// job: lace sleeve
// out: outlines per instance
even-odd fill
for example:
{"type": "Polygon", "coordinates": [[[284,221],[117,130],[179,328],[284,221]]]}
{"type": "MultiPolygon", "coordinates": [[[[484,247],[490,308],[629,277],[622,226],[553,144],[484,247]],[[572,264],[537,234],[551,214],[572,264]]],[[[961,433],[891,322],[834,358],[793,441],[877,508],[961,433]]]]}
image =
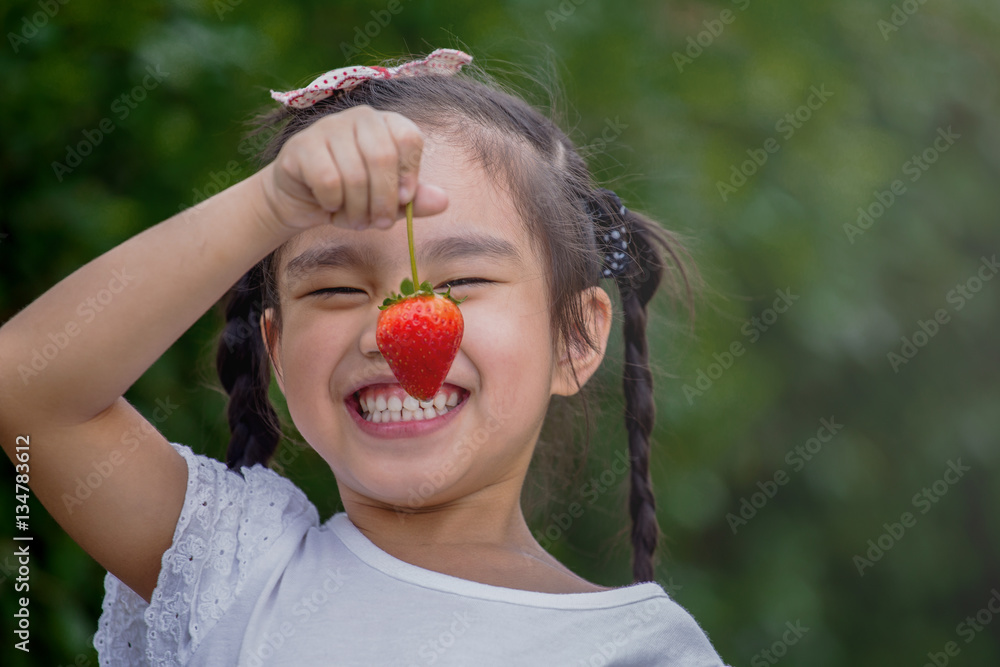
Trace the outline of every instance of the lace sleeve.
{"type": "Polygon", "coordinates": [[[243,476],[229,470],[220,461],[193,453],[188,446],[171,443],[188,463],[188,480],[184,503],[171,544],[162,557],[160,574],[149,605],[109,572],[105,579],[105,596],[94,644],[98,651],[100,665],[178,665],[186,663],[203,638],[239,596],[248,577],[254,570],[254,561],[266,553],[280,536],[301,535],[311,526],[318,525],[318,513],[302,491],[289,480],[260,465],[242,469],[243,476]]]}

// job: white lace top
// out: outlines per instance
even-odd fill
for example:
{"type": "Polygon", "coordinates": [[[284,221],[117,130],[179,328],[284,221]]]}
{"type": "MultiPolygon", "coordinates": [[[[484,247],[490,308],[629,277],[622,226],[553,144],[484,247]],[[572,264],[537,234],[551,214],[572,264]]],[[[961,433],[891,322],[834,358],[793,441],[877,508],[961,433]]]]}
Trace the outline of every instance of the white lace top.
{"type": "Polygon", "coordinates": [[[100,665],[247,665],[393,665],[604,665],[723,666],[697,622],[655,583],[649,582],[595,593],[549,594],[487,585],[420,568],[390,556],[367,539],[342,511],[320,526],[317,510],[292,482],[261,465],[243,469],[242,477],[215,459],[195,454],[187,446],[172,444],[188,463],[189,477],[183,508],[149,605],[110,573],[105,580],[106,593],[95,639],[100,665]]]}

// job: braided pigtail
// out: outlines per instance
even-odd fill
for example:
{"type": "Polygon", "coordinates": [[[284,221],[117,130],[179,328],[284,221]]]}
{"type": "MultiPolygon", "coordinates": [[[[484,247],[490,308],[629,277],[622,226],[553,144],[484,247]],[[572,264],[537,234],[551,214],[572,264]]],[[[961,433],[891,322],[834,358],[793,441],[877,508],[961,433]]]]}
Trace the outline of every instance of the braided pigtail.
{"type": "Polygon", "coordinates": [[[598,190],[594,195],[598,221],[597,234],[604,242],[602,249],[603,276],[615,279],[621,296],[624,314],[624,354],[623,385],[625,400],[625,425],[627,430],[630,465],[629,509],[632,522],[631,538],[633,549],[633,582],[654,581],[654,554],[659,542],[660,533],[649,465],[652,433],[656,410],[646,331],[649,304],[667,274],[667,257],[680,276],[668,275],[675,294],[678,281],[683,284],[690,304],[690,287],[684,267],[685,263],[678,254],[681,247],[672,234],[644,216],[626,209],[610,190],[598,190]]]}
{"type": "Polygon", "coordinates": [[[231,290],[225,313],[226,323],[217,353],[217,372],[229,398],[227,415],[231,433],[226,460],[228,467],[234,470],[260,463],[265,465],[274,452],[281,436],[280,422],[268,396],[270,377],[269,359],[261,335],[259,322],[263,290],[263,271],[259,263],[241,278],[231,290]]]}

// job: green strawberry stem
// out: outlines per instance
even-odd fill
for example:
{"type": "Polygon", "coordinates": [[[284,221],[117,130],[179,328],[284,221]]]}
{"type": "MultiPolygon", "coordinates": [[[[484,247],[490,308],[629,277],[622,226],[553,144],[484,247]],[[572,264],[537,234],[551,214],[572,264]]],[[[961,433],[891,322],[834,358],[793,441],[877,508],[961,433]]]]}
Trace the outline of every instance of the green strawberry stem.
{"type": "Polygon", "coordinates": [[[406,206],[407,232],[408,248],[413,279],[405,278],[401,281],[400,293],[390,293],[379,307],[379,311],[384,311],[396,304],[409,298],[420,296],[440,296],[449,300],[459,306],[465,298],[456,300],[450,293],[450,286],[445,293],[437,293],[429,282],[419,283],[415,258],[415,253],[413,237],[413,204],[411,200],[406,206]]]}
{"type": "Polygon", "coordinates": [[[406,214],[407,234],[409,253],[413,278],[413,285],[417,286],[421,285],[418,279],[414,250],[413,233],[413,203],[412,200],[406,204],[406,214]]]}

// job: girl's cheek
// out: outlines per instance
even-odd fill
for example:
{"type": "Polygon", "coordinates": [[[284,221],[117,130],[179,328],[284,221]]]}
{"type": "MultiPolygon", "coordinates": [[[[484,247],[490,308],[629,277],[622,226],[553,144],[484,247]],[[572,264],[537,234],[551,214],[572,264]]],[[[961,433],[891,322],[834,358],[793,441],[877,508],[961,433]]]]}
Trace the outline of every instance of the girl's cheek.
{"type": "Polygon", "coordinates": [[[523,318],[507,317],[498,317],[477,323],[477,331],[471,332],[469,346],[462,346],[480,373],[484,375],[483,380],[504,396],[503,402],[518,402],[521,397],[532,395],[531,388],[539,374],[543,373],[548,359],[544,354],[544,341],[536,340],[538,332],[534,330],[532,321],[523,318]]]}
{"type": "MultiPolygon", "coordinates": [[[[484,308],[477,308],[463,314],[465,327],[461,349],[478,366],[495,364],[497,360],[507,358],[513,349],[520,347],[518,341],[511,338],[518,337],[517,321],[504,313],[491,312],[484,308]]],[[[499,370],[494,367],[493,372],[499,370]]]]}
{"type": "Polygon", "coordinates": [[[328,384],[331,366],[335,354],[328,336],[323,336],[322,331],[314,332],[300,332],[295,335],[288,337],[283,345],[283,356],[286,378],[297,386],[310,393],[314,390],[317,384],[328,384]]]}

